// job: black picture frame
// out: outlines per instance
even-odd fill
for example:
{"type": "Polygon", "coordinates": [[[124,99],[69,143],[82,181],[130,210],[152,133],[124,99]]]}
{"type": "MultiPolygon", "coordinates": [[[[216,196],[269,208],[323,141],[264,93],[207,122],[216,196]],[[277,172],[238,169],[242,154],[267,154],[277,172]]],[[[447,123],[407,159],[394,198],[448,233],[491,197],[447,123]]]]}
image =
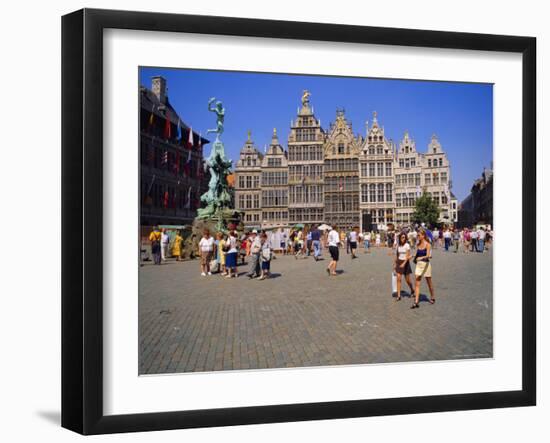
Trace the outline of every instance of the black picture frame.
{"type": "Polygon", "coordinates": [[[524,232],[536,232],[536,38],[526,37],[431,31],[190,15],[84,9],[62,17],[62,338],[62,426],[82,434],[96,434],[295,421],[526,406],[536,405],[536,244],[523,241],[522,286],[521,302],[522,316],[522,389],[516,391],[471,393],[463,394],[263,406],[106,416],[103,411],[103,302],[102,298],[103,278],[103,144],[103,31],[108,28],[307,40],[507,52],[522,54],[523,79],[522,116],[522,222],[524,232]]]}

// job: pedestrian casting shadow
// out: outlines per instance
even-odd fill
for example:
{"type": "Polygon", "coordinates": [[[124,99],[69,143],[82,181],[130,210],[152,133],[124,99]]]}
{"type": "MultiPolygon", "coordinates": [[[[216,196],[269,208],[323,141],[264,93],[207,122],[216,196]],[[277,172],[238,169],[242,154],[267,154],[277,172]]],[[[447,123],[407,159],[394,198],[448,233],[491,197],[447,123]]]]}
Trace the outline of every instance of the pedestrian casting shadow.
{"type": "Polygon", "coordinates": [[[269,275],[269,279],[277,278],[281,277],[282,274],[278,273],[270,273],[269,275]]]}
{"type": "MultiPolygon", "coordinates": [[[[401,290],[401,297],[409,298],[414,297],[414,293],[410,293],[403,290],[401,290]]],[[[392,295],[393,298],[397,298],[397,292],[392,293],[392,295]]]]}
{"type": "Polygon", "coordinates": [[[419,297],[419,302],[429,302],[430,300],[430,298],[426,295],[421,293],[419,297]]]}
{"type": "Polygon", "coordinates": [[[48,422],[57,426],[59,426],[61,422],[61,415],[60,411],[55,411],[51,410],[49,411],[36,411],[36,415],[41,418],[48,422]]]}

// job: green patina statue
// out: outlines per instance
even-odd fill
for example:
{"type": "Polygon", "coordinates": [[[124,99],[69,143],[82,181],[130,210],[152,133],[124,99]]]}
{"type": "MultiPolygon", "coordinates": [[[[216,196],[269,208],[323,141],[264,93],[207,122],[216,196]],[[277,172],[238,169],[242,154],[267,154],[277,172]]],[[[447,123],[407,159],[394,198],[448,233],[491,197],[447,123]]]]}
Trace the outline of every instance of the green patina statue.
{"type": "Polygon", "coordinates": [[[216,129],[208,129],[206,133],[216,133],[216,138],[211,149],[210,155],[205,161],[205,169],[207,166],[210,173],[210,178],[208,187],[208,191],[201,196],[201,202],[207,205],[203,208],[198,209],[198,219],[206,219],[217,220],[217,229],[223,229],[224,220],[234,212],[228,208],[231,204],[231,197],[227,181],[227,177],[230,173],[232,162],[226,157],[223,142],[219,139],[224,129],[224,124],[225,110],[221,101],[217,101],[214,106],[216,100],[213,96],[208,103],[208,110],[216,114],[217,124],[216,129]]]}

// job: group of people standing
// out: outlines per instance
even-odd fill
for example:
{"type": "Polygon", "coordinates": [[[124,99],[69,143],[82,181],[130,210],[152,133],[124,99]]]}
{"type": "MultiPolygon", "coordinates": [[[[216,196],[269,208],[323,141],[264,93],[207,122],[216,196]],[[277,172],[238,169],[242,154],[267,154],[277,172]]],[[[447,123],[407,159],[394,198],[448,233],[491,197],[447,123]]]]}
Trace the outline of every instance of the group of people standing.
{"type": "Polygon", "coordinates": [[[201,276],[208,276],[212,275],[213,267],[217,267],[216,272],[227,278],[231,278],[238,277],[237,264],[239,254],[244,264],[244,258],[248,256],[249,262],[249,270],[246,274],[250,279],[255,278],[262,280],[270,277],[271,261],[273,257],[273,251],[265,233],[258,234],[257,230],[253,230],[249,235],[244,235],[239,238],[237,232],[233,230],[226,234],[217,231],[215,239],[208,229],[204,229],[202,237],[199,242],[199,246],[201,259],[201,276]]]}

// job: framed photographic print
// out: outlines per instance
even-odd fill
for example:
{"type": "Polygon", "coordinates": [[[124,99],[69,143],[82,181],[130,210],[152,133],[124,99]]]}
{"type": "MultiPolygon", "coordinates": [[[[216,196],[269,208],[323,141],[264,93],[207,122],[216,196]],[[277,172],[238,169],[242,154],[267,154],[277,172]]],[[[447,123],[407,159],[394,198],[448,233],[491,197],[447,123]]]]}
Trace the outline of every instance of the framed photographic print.
{"type": "Polygon", "coordinates": [[[514,234],[536,229],[535,119],[535,38],[310,23],[85,9],[62,17],[63,188],[62,426],[84,434],[93,434],[523,406],[536,404],[535,245],[514,234]]]}

